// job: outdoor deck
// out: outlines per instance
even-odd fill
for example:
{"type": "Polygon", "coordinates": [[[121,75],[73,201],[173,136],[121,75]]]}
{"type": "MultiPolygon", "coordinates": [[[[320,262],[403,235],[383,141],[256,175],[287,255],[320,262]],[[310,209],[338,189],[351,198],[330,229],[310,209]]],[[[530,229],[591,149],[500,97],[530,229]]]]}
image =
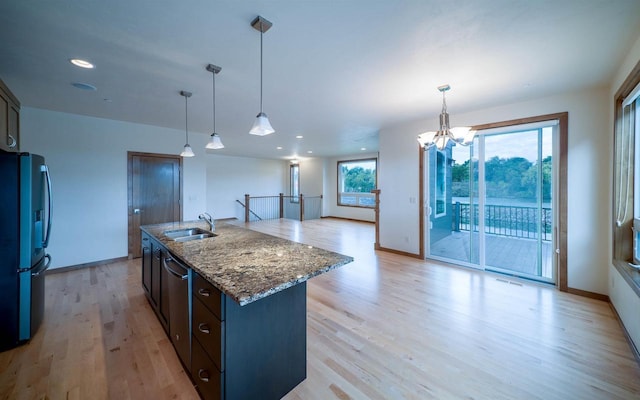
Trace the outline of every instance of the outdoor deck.
{"type": "MultiPolygon", "coordinates": [[[[495,268],[512,271],[518,274],[525,274],[534,276],[539,276],[537,269],[537,240],[496,235],[485,234],[486,242],[486,249],[485,253],[487,269],[495,268]]],[[[430,250],[430,255],[468,262],[470,258],[470,234],[467,230],[459,232],[453,232],[448,236],[432,244],[430,250]]],[[[551,241],[542,241],[542,278],[552,278],[553,252],[551,241]]],[[[478,246],[478,234],[473,232],[473,245],[478,246]]],[[[477,263],[479,251],[475,247],[473,260],[477,263]]]]}

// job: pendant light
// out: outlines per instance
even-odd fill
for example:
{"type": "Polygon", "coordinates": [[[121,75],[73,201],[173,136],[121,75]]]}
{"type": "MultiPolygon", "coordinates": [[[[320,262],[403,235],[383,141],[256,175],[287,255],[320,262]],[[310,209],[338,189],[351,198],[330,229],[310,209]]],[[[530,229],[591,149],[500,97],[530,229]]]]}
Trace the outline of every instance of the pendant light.
{"type": "Polygon", "coordinates": [[[188,107],[187,102],[188,98],[192,96],[191,92],[184,91],[180,91],[180,95],[185,97],[185,127],[186,143],[183,150],[180,154],[181,157],[194,157],[195,155],[191,147],[188,142],[188,107]]]}
{"type": "Polygon", "coordinates": [[[249,133],[255,135],[264,136],[275,132],[270,123],[267,116],[263,111],[263,37],[263,33],[269,30],[272,25],[272,23],[260,16],[258,16],[252,21],[251,26],[260,32],[260,111],[249,133]]]}
{"type": "Polygon", "coordinates": [[[472,141],[476,132],[469,127],[460,127],[450,128],[449,123],[449,116],[446,105],[445,92],[451,89],[448,84],[440,86],[437,88],[443,95],[443,101],[442,110],[440,116],[440,129],[435,132],[431,131],[420,134],[417,139],[421,146],[426,150],[434,146],[441,150],[445,148],[450,140],[458,144],[465,146],[469,145],[472,141]]]}
{"type": "Polygon", "coordinates": [[[225,146],[222,144],[220,136],[216,132],[216,125],[215,120],[216,122],[215,99],[215,75],[221,71],[221,67],[212,64],[208,64],[206,68],[208,72],[212,72],[213,80],[213,133],[211,134],[211,138],[210,142],[206,145],[206,149],[221,149],[225,146]]]}

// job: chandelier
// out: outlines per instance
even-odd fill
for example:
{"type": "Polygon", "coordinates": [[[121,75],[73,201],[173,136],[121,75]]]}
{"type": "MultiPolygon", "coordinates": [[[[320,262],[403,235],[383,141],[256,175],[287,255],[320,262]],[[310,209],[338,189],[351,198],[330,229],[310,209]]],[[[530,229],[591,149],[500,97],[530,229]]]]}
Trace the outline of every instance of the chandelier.
{"type": "Polygon", "coordinates": [[[468,145],[472,142],[476,132],[469,127],[458,127],[450,128],[449,119],[449,115],[447,111],[445,92],[451,89],[449,84],[440,86],[437,89],[443,94],[443,100],[442,111],[439,117],[440,123],[440,129],[437,131],[432,131],[421,133],[417,139],[421,147],[425,150],[429,149],[434,146],[436,146],[438,150],[443,150],[451,140],[457,144],[468,145]]]}

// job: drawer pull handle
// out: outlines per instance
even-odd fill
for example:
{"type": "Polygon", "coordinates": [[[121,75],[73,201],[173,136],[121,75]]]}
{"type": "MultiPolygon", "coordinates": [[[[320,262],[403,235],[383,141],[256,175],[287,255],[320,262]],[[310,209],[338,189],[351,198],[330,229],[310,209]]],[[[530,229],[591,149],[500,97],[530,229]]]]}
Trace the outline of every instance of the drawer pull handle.
{"type": "Polygon", "coordinates": [[[208,371],[207,371],[203,369],[199,369],[198,374],[199,379],[204,382],[209,382],[210,377],[208,371]]]}
{"type": "Polygon", "coordinates": [[[198,326],[199,331],[203,333],[208,334],[210,333],[210,329],[208,325],[205,323],[200,323],[198,326]]]}
{"type": "Polygon", "coordinates": [[[209,297],[211,293],[208,289],[204,289],[202,288],[198,290],[198,292],[199,294],[205,297],[209,297]]]}

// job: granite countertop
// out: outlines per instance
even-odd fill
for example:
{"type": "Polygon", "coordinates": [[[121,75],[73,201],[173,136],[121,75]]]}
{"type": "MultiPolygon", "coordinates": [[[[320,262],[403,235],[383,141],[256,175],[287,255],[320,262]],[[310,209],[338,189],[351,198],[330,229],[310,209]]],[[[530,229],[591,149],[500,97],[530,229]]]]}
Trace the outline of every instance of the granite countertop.
{"type": "Polygon", "coordinates": [[[202,221],[186,221],[142,226],[141,230],[152,236],[168,249],[170,253],[198,273],[213,285],[242,306],[288,288],[323,273],[353,261],[352,257],[269,235],[221,222],[216,222],[215,237],[183,242],[173,241],[165,236],[162,232],[196,227],[209,231],[208,224],[202,221]]]}

